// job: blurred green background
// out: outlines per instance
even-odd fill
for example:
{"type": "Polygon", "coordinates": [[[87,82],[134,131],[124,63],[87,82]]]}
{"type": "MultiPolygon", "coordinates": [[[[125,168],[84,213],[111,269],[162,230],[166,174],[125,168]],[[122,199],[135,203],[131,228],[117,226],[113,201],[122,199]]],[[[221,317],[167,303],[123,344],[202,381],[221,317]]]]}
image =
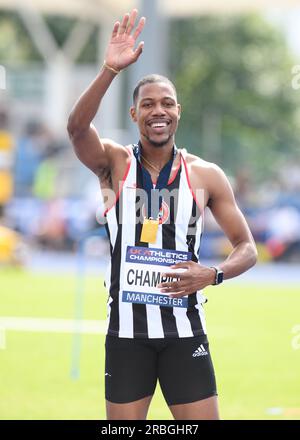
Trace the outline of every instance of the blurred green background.
{"type": "MultiPolygon", "coordinates": [[[[124,144],[137,141],[137,133],[129,118],[133,86],[142,75],[155,72],[165,74],[175,82],[183,112],[176,140],[177,145],[222,167],[230,179],[239,205],[246,216],[259,250],[259,264],[247,274],[216,289],[207,289],[208,303],[206,307],[209,334],[219,388],[221,417],[227,419],[300,419],[299,389],[300,347],[299,287],[300,275],[300,113],[298,107],[300,83],[300,58],[299,39],[300,9],[291,2],[278,2],[278,8],[271,8],[268,1],[172,1],[96,0],[61,3],[35,1],[32,6],[14,1],[0,0],[0,396],[0,419],[104,419],[104,321],[106,314],[106,297],[102,280],[109,254],[109,248],[104,229],[99,223],[103,206],[98,180],[75,158],[66,130],[68,115],[75,101],[99,71],[113,22],[134,5],[148,18],[144,34],[145,50],[139,62],[117,77],[103,103],[101,117],[97,115],[94,122],[101,136],[112,138],[124,144]],[[73,330],[85,326],[95,329],[76,338],[75,352],[73,330]],[[71,373],[72,362],[78,372],[80,354],[80,375],[76,380],[71,373]]],[[[230,247],[208,209],[200,256],[204,264],[215,264],[228,254],[230,247]]],[[[149,413],[151,419],[170,419],[170,414],[158,389],[149,413]]]]}

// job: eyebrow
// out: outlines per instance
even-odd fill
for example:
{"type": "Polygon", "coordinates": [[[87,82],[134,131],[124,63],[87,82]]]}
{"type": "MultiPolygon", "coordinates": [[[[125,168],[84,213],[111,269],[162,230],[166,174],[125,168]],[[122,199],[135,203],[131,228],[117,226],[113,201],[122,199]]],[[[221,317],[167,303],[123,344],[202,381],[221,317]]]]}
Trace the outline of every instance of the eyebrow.
{"type": "MultiPolygon", "coordinates": [[[[172,100],[175,104],[176,100],[173,98],[175,97],[167,96],[165,96],[161,99],[163,100],[167,100],[165,99],[172,100]]],[[[153,101],[156,99],[149,97],[144,97],[146,98],[142,98],[140,102],[143,102],[149,100],[149,101],[153,101]]]]}

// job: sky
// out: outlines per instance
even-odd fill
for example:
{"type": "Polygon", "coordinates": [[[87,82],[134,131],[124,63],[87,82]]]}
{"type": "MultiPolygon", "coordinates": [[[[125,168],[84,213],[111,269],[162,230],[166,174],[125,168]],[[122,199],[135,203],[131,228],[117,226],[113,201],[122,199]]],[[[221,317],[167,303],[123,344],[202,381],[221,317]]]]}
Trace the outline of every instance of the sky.
{"type": "Polygon", "coordinates": [[[272,22],[279,25],[284,31],[286,35],[288,43],[294,55],[299,58],[299,65],[300,63],[300,7],[296,8],[282,9],[278,8],[270,10],[266,13],[266,17],[272,22]]]}

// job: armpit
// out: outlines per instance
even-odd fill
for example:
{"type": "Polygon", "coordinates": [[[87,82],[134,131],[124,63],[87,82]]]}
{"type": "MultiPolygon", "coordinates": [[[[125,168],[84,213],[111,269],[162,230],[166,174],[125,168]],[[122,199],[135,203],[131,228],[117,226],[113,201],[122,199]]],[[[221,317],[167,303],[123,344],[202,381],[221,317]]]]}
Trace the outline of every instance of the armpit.
{"type": "Polygon", "coordinates": [[[101,186],[106,187],[112,188],[112,179],[111,170],[108,168],[103,168],[99,170],[98,175],[101,185],[101,186]]]}

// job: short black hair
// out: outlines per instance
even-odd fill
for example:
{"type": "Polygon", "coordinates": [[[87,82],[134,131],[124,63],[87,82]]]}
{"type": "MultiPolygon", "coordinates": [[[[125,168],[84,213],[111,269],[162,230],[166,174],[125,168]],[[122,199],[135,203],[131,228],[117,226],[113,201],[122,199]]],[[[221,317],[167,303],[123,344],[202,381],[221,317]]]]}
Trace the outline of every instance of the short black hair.
{"type": "Polygon", "coordinates": [[[173,89],[175,93],[176,98],[177,100],[177,93],[176,88],[172,81],[170,80],[166,77],[162,75],[156,74],[152,74],[144,77],[138,82],[134,90],[133,95],[133,103],[135,106],[138,97],[140,88],[145,85],[150,83],[165,83],[171,86],[173,89]]]}

